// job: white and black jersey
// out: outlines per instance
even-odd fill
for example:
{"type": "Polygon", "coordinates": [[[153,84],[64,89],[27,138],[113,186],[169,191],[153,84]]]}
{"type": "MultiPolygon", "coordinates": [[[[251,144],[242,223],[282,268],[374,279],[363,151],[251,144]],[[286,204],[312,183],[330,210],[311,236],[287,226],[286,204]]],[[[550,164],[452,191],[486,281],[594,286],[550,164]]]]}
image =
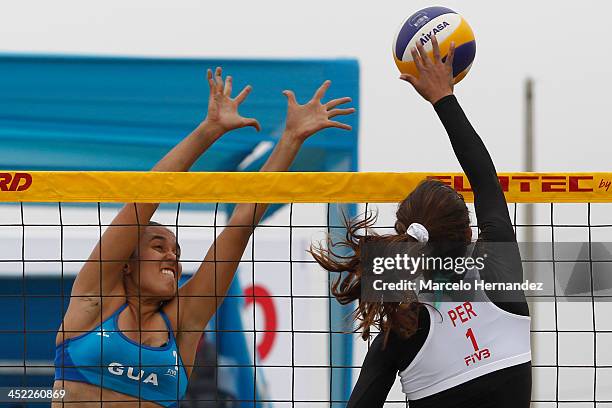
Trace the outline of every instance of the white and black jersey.
{"type": "MultiPolygon", "coordinates": [[[[531,390],[530,322],[528,308],[523,292],[509,293],[482,291],[473,302],[459,302],[445,301],[433,307],[425,305],[420,308],[417,333],[406,339],[391,331],[384,347],[384,333],[379,334],[371,344],[347,407],[382,407],[398,374],[412,408],[438,408],[529,407],[531,390]]],[[[448,134],[454,151],[469,180],[474,194],[476,215],[480,234],[474,250],[476,255],[489,243],[508,243],[510,248],[499,255],[487,258],[479,276],[486,282],[522,282],[523,278],[521,259],[505,199],[492,161],[484,144],[471,125],[455,97],[450,95],[437,102],[434,107],[448,134]]]]}
{"type": "MultiPolygon", "coordinates": [[[[417,354],[407,367],[399,372],[403,392],[412,400],[424,398],[447,390],[487,374],[531,361],[530,334],[530,317],[510,313],[496,306],[482,290],[476,290],[468,301],[462,295],[461,300],[454,301],[448,296],[444,296],[435,307],[424,307],[429,314],[429,329],[425,341],[417,354]]],[[[467,272],[463,280],[473,284],[480,278],[477,270],[473,269],[467,272]]],[[[419,300],[428,305],[434,306],[434,299],[431,293],[419,295],[419,300]]]]}

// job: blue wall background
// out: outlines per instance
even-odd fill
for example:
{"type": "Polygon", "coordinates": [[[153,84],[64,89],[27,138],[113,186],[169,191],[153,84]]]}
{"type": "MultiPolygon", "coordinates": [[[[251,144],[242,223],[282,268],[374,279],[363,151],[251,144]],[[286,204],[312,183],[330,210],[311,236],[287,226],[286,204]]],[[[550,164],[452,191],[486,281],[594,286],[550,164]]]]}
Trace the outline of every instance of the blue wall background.
{"type": "MultiPolygon", "coordinates": [[[[301,103],[305,103],[324,80],[331,79],[333,84],[327,94],[328,99],[344,96],[352,96],[354,107],[359,107],[359,68],[356,60],[241,60],[110,58],[59,56],[0,55],[0,168],[15,170],[147,170],[206,117],[208,86],[205,76],[206,69],[222,65],[225,74],[233,75],[235,93],[249,83],[254,90],[239,111],[244,116],[257,118],[263,127],[260,134],[251,129],[243,129],[224,136],[194,166],[193,171],[233,171],[262,142],[275,143],[282,133],[287,102],[281,91],[292,88],[301,103]]],[[[55,333],[68,300],[60,297],[60,293],[69,294],[73,280],[52,277],[22,278],[18,275],[0,277],[0,360],[17,362],[21,366],[24,360],[53,360],[55,333]]],[[[305,144],[292,169],[299,171],[357,171],[358,131],[358,115],[350,115],[342,120],[354,127],[352,132],[329,129],[314,136],[305,144]]],[[[352,340],[350,335],[333,334],[331,344],[332,365],[350,366],[352,359],[352,340]]],[[[50,375],[37,375],[33,369],[28,376],[0,373],[0,385],[50,385],[50,375]]],[[[350,369],[333,369],[331,399],[346,399],[350,392],[351,378],[350,369]]],[[[235,331],[242,299],[223,303],[218,313],[219,330],[223,321],[235,331]]],[[[344,319],[349,311],[331,301],[332,330],[350,330],[344,319]]],[[[264,155],[242,170],[256,170],[265,159],[264,155]]],[[[245,386],[245,396],[253,398],[253,386],[245,386]]],[[[240,339],[227,339],[228,344],[240,344],[240,339]]],[[[231,291],[241,293],[236,280],[231,291]]],[[[339,226],[338,220],[332,216],[331,223],[339,226]]],[[[351,214],[355,208],[344,209],[351,214]]],[[[246,349],[237,352],[245,356],[246,349]]]]}

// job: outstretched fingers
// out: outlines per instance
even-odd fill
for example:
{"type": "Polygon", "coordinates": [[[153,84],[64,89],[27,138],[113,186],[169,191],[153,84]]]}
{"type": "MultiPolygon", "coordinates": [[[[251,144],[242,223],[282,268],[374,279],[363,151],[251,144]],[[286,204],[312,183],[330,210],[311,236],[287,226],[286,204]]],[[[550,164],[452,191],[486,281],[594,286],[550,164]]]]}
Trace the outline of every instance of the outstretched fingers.
{"type": "Polygon", "coordinates": [[[231,97],[233,84],[233,81],[231,76],[227,76],[225,80],[224,91],[224,95],[228,97],[231,97]]]}
{"type": "Polygon", "coordinates": [[[340,105],[351,102],[353,100],[349,97],[342,97],[344,98],[340,98],[332,100],[326,103],[325,106],[328,110],[332,109],[340,105]]]}
{"type": "Polygon", "coordinates": [[[222,68],[221,67],[217,67],[215,71],[215,77],[214,75],[215,83],[215,88],[216,92],[221,93],[223,90],[222,70],[222,68]]]}
{"type": "Polygon", "coordinates": [[[448,67],[452,68],[454,59],[455,51],[455,43],[454,41],[450,43],[449,51],[447,55],[445,63],[448,67]]]}
{"type": "Polygon", "coordinates": [[[252,118],[244,118],[242,122],[242,127],[253,127],[259,132],[261,129],[261,127],[259,123],[256,119],[252,118]]]}
{"type": "Polygon", "coordinates": [[[342,115],[346,115],[354,113],[356,111],[355,108],[348,108],[344,109],[333,109],[329,111],[328,112],[328,118],[330,119],[336,116],[342,115]]]}
{"type": "Polygon", "coordinates": [[[417,42],[417,48],[419,55],[421,59],[421,62],[423,66],[427,67],[431,65],[431,61],[426,52],[423,46],[420,42],[417,42]]]}
{"type": "Polygon", "coordinates": [[[330,128],[331,127],[347,130],[352,130],[352,126],[340,122],[334,121],[329,121],[327,122],[330,128]]]}
{"type": "MultiPolygon", "coordinates": [[[[327,111],[328,119],[326,123],[326,127],[333,127],[346,130],[352,130],[351,126],[340,122],[329,120],[337,116],[348,115],[353,113],[356,111],[355,108],[345,108],[335,109],[336,107],[352,101],[352,98],[348,97],[342,97],[330,101],[323,105],[327,111]]],[[[320,95],[319,100],[323,97],[328,88],[332,81],[326,81],[319,90],[315,96],[315,98],[320,95]]]]}
{"type": "Polygon", "coordinates": [[[207,79],[209,86],[211,95],[213,94],[216,88],[215,87],[215,83],[213,79],[213,74],[211,69],[207,69],[207,79]]]}
{"type": "Polygon", "coordinates": [[[441,62],[441,56],[439,44],[436,36],[432,35],[431,39],[433,48],[433,52],[434,62],[437,63],[441,62]]]}
{"type": "Polygon", "coordinates": [[[234,100],[239,104],[240,104],[245,100],[252,90],[252,87],[249,85],[247,85],[237,96],[234,100]]]}
{"type": "Polygon", "coordinates": [[[319,88],[315,93],[312,100],[319,101],[324,97],[326,92],[329,88],[331,84],[331,80],[326,80],[319,88]]]}
{"type": "Polygon", "coordinates": [[[423,71],[424,68],[422,59],[421,58],[416,48],[413,47],[411,50],[411,54],[416,67],[419,72],[423,71]]]}
{"type": "Polygon", "coordinates": [[[401,76],[400,74],[400,79],[405,81],[408,82],[414,86],[415,86],[417,82],[417,78],[415,76],[408,74],[402,74],[401,76]]]}
{"type": "Polygon", "coordinates": [[[289,105],[297,105],[297,102],[296,97],[293,91],[289,90],[285,90],[281,93],[286,96],[289,105]]]}

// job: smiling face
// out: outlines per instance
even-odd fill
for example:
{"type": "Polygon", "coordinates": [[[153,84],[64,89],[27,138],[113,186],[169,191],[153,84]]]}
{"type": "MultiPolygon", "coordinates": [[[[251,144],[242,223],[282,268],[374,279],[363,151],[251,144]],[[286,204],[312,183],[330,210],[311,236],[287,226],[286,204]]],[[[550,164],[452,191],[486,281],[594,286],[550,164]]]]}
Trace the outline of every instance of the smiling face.
{"type": "Polygon", "coordinates": [[[138,293],[138,287],[141,296],[158,297],[161,302],[175,297],[177,289],[177,283],[182,271],[181,265],[179,261],[180,253],[180,247],[177,243],[175,235],[166,227],[154,225],[148,225],[140,239],[139,248],[133,255],[126,269],[126,277],[130,285],[134,285],[134,292],[138,293]]]}

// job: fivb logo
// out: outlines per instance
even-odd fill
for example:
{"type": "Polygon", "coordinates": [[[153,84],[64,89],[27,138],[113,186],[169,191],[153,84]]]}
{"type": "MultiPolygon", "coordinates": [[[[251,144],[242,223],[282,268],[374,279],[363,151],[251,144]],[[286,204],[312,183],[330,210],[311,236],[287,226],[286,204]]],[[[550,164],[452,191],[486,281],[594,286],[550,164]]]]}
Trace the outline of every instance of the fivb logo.
{"type": "Polygon", "coordinates": [[[32,182],[32,178],[31,174],[27,173],[0,173],[0,191],[4,192],[9,191],[13,192],[16,191],[24,191],[31,187],[32,182]]]}
{"type": "Polygon", "coordinates": [[[134,374],[135,369],[132,367],[126,367],[123,363],[113,362],[108,365],[108,371],[112,374],[118,376],[122,376],[126,373],[126,377],[134,381],[140,381],[146,374],[146,378],[141,382],[149,384],[148,383],[158,386],[158,379],[156,373],[151,373],[147,375],[144,370],[140,370],[139,376],[134,374]],[[125,369],[127,368],[127,372],[125,369]]]}

